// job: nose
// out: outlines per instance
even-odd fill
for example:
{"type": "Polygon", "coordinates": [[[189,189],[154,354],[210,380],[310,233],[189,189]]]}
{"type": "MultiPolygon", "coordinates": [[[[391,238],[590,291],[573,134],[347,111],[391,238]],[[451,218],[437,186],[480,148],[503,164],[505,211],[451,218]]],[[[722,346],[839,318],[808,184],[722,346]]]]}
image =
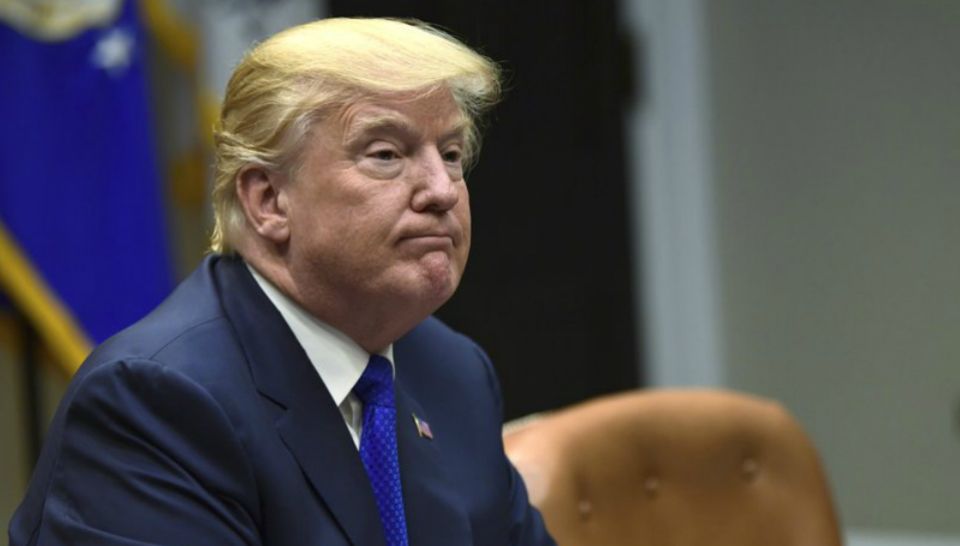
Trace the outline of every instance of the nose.
{"type": "Polygon", "coordinates": [[[450,210],[460,201],[460,191],[457,184],[464,184],[461,174],[451,172],[452,167],[445,162],[439,152],[435,149],[424,153],[418,162],[415,184],[415,189],[412,197],[411,206],[416,212],[430,212],[441,213],[450,210]]]}

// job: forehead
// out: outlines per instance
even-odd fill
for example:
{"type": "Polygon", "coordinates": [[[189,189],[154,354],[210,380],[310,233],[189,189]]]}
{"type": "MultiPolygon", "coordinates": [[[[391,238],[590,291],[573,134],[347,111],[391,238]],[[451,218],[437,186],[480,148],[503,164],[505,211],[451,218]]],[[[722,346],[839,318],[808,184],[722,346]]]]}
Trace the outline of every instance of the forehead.
{"type": "Polygon", "coordinates": [[[448,91],[444,90],[424,95],[414,96],[393,95],[364,98],[348,105],[342,109],[337,119],[344,140],[348,141],[372,134],[384,132],[398,132],[422,137],[429,136],[462,136],[467,128],[467,119],[448,91]]]}

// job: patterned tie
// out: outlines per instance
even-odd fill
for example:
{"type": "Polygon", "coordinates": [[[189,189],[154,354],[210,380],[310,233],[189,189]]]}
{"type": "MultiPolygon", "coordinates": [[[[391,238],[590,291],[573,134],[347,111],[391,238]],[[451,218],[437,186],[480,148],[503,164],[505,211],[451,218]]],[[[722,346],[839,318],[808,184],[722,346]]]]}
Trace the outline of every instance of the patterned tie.
{"type": "Polygon", "coordinates": [[[408,546],[407,533],[400,478],[396,434],[396,411],[394,401],[393,376],[391,364],[385,357],[373,355],[353,391],[363,404],[363,423],[359,452],[373,489],[388,546],[408,546]]]}

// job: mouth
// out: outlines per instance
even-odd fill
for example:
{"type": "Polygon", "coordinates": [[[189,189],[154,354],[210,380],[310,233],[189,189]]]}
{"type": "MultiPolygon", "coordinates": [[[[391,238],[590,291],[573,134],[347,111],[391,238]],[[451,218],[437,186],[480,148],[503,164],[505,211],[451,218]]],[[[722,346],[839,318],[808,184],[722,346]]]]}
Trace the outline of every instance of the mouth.
{"type": "Polygon", "coordinates": [[[446,245],[459,246],[463,235],[462,230],[457,226],[445,222],[441,225],[409,225],[398,234],[399,236],[396,240],[398,244],[412,243],[423,244],[442,244],[446,245]]]}
{"type": "Polygon", "coordinates": [[[436,249],[450,249],[456,246],[455,240],[452,235],[444,233],[425,233],[406,236],[399,239],[398,244],[405,246],[412,246],[417,248],[421,248],[425,250],[436,249]]]}

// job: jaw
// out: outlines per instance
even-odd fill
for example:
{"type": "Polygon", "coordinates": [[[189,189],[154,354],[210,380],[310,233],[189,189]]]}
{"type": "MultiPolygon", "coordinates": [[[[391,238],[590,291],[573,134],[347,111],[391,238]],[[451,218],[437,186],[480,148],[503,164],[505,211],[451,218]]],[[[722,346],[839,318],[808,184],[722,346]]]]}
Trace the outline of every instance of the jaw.
{"type": "Polygon", "coordinates": [[[445,251],[436,250],[398,263],[379,292],[385,301],[393,300],[392,311],[399,315],[406,314],[415,315],[414,323],[418,323],[434,312],[450,298],[456,290],[463,272],[463,265],[445,251]]]}
{"type": "Polygon", "coordinates": [[[444,251],[431,251],[418,256],[399,260],[374,279],[359,284],[357,277],[349,275],[327,278],[325,283],[298,284],[300,288],[298,302],[318,319],[341,331],[370,353],[377,353],[404,335],[434,312],[452,296],[459,284],[464,264],[456,258],[457,254],[444,251]]]}

